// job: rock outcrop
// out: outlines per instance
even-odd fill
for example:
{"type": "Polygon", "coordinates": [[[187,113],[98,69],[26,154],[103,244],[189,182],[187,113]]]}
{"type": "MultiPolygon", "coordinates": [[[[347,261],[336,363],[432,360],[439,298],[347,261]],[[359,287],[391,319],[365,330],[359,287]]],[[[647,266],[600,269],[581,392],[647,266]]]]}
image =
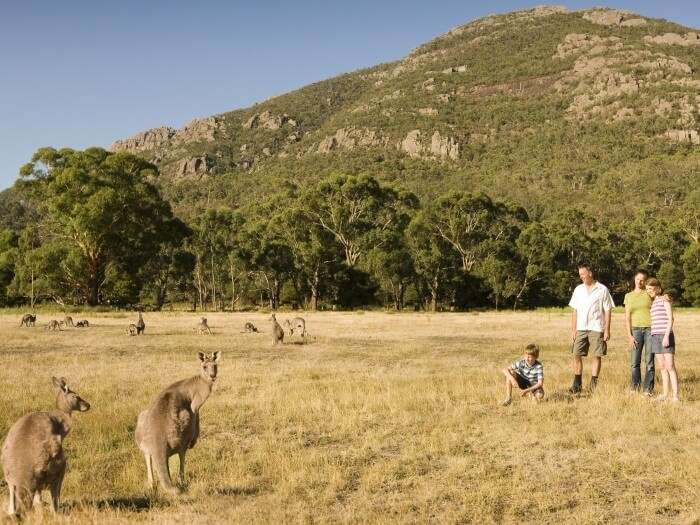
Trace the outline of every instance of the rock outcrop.
{"type": "Polygon", "coordinates": [[[416,129],[409,132],[406,137],[397,144],[397,148],[407,154],[412,158],[424,158],[428,159],[432,158],[458,160],[460,151],[459,144],[453,137],[443,137],[439,131],[436,131],[432,134],[429,146],[423,144],[421,131],[416,129]]]}
{"type": "Polygon", "coordinates": [[[220,128],[221,124],[214,116],[200,119],[194,119],[178,130],[170,127],[162,127],[150,129],[128,138],[115,141],[110,149],[114,151],[146,152],[165,149],[171,146],[189,144],[195,142],[210,142],[215,140],[215,132],[220,128]]]}
{"type": "Polygon", "coordinates": [[[643,41],[649,44],[666,45],[677,45],[685,47],[696,46],[700,46],[700,33],[690,32],[683,35],[675,33],[666,33],[662,35],[654,36],[646,35],[643,41]]]}
{"type": "Polygon", "coordinates": [[[673,130],[669,130],[664,133],[664,135],[667,139],[678,142],[688,142],[694,144],[700,144],[700,134],[695,130],[679,130],[675,129],[673,130]]]}
{"type": "Polygon", "coordinates": [[[606,26],[616,26],[629,27],[642,26],[647,24],[646,20],[638,17],[627,12],[617,10],[599,9],[584,12],[583,18],[595,24],[606,26]]]}
{"type": "Polygon", "coordinates": [[[176,175],[183,178],[195,176],[201,176],[209,173],[211,168],[206,157],[204,156],[182,159],[177,166],[176,175]]]}
{"type": "Polygon", "coordinates": [[[453,137],[442,137],[438,131],[435,131],[432,136],[430,150],[433,155],[442,158],[449,158],[456,161],[459,157],[459,145],[453,137]]]}
{"type": "Polygon", "coordinates": [[[352,128],[341,128],[336,130],[335,134],[324,138],[319,144],[316,150],[317,153],[328,153],[335,150],[342,149],[351,151],[358,147],[365,148],[376,147],[386,143],[379,134],[374,130],[363,128],[352,128]]]}
{"type": "Polygon", "coordinates": [[[273,115],[270,111],[266,110],[261,113],[257,113],[250,117],[242,126],[246,129],[262,128],[269,130],[279,130],[283,125],[288,125],[291,127],[296,127],[296,121],[286,114],[278,115],[273,115]]]}
{"type": "Polygon", "coordinates": [[[152,151],[158,149],[163,148],[169,145],[176,132],[175,128],[167,127],[160,127],[147,130],[137,134],[129,138],[118,140],[112,144],[110,149],[115,152],[119,151],[140,152],[152,151]]]}

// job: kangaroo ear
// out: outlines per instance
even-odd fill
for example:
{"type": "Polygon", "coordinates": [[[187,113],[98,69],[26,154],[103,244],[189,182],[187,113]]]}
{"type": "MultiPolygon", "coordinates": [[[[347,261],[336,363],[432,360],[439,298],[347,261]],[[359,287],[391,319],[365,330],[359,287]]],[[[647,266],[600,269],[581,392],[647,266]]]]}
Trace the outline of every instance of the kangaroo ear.
{"type": "Polygon", "coordinates": [[[212,354],[213,360],[216,363],[220,363],[221,353],[220,351],[216,351],[212,354]]]}
{"type": "Polygon", "coordinates": [[[60,380],[54,376],[52,376],[52,381],[53,385],[57,388],[62,389],[64,385],[60,382],[62,381],[60,380]]]}
{"type": "Polygon", "coordinates": [[[200,351],[199,353],[198,351],[198,357],[201,362],[204,362],[206,357],[206,355],[205,353],[200,351]]]}

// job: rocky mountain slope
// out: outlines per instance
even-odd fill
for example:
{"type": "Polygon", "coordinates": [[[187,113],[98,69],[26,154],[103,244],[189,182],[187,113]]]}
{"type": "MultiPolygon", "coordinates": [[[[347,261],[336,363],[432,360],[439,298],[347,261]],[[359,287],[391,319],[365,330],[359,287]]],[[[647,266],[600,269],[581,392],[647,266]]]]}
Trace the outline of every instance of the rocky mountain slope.
{"type": "Polygon", "coordinates": [[[688,176],[700,176],[700,32],[665,21],[610,9],[594,9],[568,13],[563,7],[539,7],[530,10],[486,17],[455,28],[410,52],[404,59],[322,81],[247,108],[192,121],[181,129],[155,128],[114,143],[111,149],[132,151],[157,162],[165,176],[165,190],[178,206],[193,207],[203,196],[197,188],[207,187],[207,195],[236,206],[285,184],[302,185],[326,175],[330,171],[369,172],[428,196],[449,189],[482,190],[524,204],[531,213],[546,213],[553,203],[576,202],[591,206],[591,195],[606,194],[594,199],[596,207],[626,196],[663,202],[676,185],[681,192],[688,176]]]}

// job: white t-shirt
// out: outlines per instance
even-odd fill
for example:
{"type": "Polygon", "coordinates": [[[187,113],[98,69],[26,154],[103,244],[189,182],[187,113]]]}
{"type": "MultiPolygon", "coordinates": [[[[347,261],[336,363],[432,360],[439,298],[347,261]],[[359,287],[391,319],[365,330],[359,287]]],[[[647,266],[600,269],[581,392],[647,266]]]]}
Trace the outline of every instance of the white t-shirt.
{"type": "Polygon", "coordinates": [[[604,313],[614,308],[613,300],[606,286],[597,282],[589,289],[582,283],[576,287],[569,302],[569,306],[575,309],[577,314],[577,324],[576,329],[580,331],[584,330],[588,331],[603,332],[604,322],[604,313]]]}

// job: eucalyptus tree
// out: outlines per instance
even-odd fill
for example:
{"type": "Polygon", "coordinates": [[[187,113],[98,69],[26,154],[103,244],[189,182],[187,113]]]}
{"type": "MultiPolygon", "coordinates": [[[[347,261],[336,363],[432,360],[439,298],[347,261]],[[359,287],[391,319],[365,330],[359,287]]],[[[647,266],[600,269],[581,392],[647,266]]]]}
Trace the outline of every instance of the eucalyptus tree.
{"type": "Polygon", "coordinates": [[[81,151],[66,149],[40,148],[20,171],[20,185],[26,188],[39,209],[43,234],[42,248],[46,260],[54,259],[58,264],[57,268],[45,267],[45,277],[52,280],[59,276],[62,293],[76,292],[83,295],[88,304],[94,305],[100,302],[108,268],[121,267],[132,279],[147,261],[157,253],[161,239],[167,234],[164,224],[172,215],[170,206],[161,196],[155,184],[158,173],[157,167],[145,160],[126,152],[111,153],[99,148],[91,148],[81,151]]]}

